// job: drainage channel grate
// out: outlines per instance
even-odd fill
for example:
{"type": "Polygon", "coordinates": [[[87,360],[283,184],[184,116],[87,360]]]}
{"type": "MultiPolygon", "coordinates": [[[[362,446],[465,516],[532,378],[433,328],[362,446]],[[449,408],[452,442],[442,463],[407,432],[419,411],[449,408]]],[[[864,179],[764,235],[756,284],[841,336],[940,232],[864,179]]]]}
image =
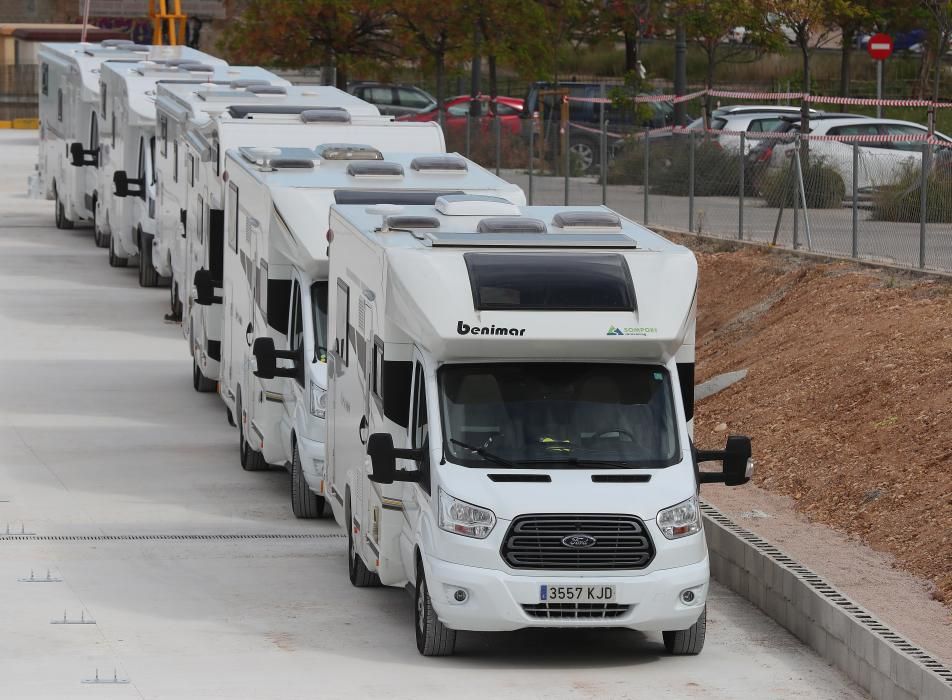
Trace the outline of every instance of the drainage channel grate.
{"type": "Polygon", "coordinates": [[[118,541],[230,541],[253,540],[303,540],[344,538],[344,534],[336,533],[291,533],[279,534],[178,534],[108,535],[48,535],[44,536],[34,535],[0,535],[0,541],[38,541],[61,542],[95,542],[118,541]]]}
{"type": "Polygon", "coordinates": [[[870,615],[837,590],[828,584],[814,572],[788,556],[764,539],[738,525],[711,505],[701,502],[701,509],[704,515],[731,532],[777,563],[795,573],[806,583],[819,593],[831,601],[882,639],[916,660],[943,679],[948,685],[952,686],[952,669],[942,663],[870,615]]]}

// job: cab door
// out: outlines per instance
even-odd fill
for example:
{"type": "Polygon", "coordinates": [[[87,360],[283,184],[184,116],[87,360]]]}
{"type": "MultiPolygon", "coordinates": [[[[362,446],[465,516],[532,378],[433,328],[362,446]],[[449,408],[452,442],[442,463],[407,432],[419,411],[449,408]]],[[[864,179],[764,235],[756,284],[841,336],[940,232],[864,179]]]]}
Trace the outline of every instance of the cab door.
{"type": "Polygon", "coordinates": [[[424,456],[420,461],[409,463],[405,460],[399,460],[398,468],[421,470],[423,478],[418,482],[403,482],[402,504],[404,516],[404,528],[401,538],[401,547],[402,559],[407,580],[415,581],[414,544],[417,540],[416,534],[423,509],[429,508],[432,488],[432,479],[429,455],[429,407],[435,405],[427,399],[426,362],[419,350],[414,349],[412,388],[410,411],[410,422],[405,447],[423,450],[424,456]]]}

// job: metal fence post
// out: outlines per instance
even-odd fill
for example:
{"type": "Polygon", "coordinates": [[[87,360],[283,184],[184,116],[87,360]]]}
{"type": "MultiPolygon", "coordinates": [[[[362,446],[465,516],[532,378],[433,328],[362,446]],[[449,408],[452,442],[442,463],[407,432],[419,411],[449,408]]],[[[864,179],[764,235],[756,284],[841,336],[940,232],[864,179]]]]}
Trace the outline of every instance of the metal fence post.
{"type": "Polygon", "coordinates": [[[470,157],[471,149],[471,115],[467,110],[465,128],[466,126],[465,147],[465,155],[468,159],[470,157]]]}
{"type": "Polygon", "coordinates": [[[571,149],[569,145],[568,124],[566,123],[565,127],[566,133],[563,139],[564,159],[564,205],[568,206],[569,202],[570,181],[571,159],[571,149]]]}
{"type": "Polygon", "coordinates": [[[925,268],[925,262],[926,224],[928,217],[928,199],[927,195],[928,185],[928,175],[931,164],[931,144],[925,143],[923,148],[920,183],[920,220],[918,264],[919,268],[925,268]]]}
{"type": "Polygon", "coordinates": [[[807,249],[812,251],[812,239],[808,205],[805,188],[805,184],[801,158],[799,148],[794,154],[796,165],[796,172],[798,180],[799,190],[803,208],[804,222],[804,226],[807,243],[807,249]]]}
{"type": "Polygon", "coordinates": [[[501,165],[501,121],[497,113],[494,118],[495,134],[496,140],[495,147],[496,164],[495,173],[498,177],[500,173],[501,165]]]}
{"type": "Polygon", "coordinates": [[[650,157],[649,136],[650,128],[645,126],[644,133],[643,184],[643,224],[647,225],[649,221],[649,161],[650,157]]]}
{"type": "Polygon", "coordinates": [[[743,241],[744,235],[744,217],[745,195],[746,185],[745,181],[746,143],[746,132],[740,132],[740,139],[739,178],[739,188],[738,197],[739,201],[738,218],[738,239],[743,241]]]}
{"type": "Polygon", "coordinates": [[[852,148],[852,218],[851,258],[858,259],[858,177],[859,157],[858,142],[853,142],[852,148]]]}
{"type": "Polygon", "coordinates": [[[689,217],[688,228],[689,233],[694,231],[695,209],[695,162],[696,151],[695,130],[689,131],[688,190],[688,215],[689,217]]]}
{"type": "Polygon", "coordinates": [[[528,196],[527,198],[529,206],[533,204],[533,192],[534,152],[534,143],[535,119],[530,116],[529,121],[528,154],[528,196]]]}
{"type": "Polygon", "coordinates": [[[608,120],[602,120],[602,133],[600,154],[601,168],[602,204],[607,206],[607,170],[608,172],[607,157],[608,152],[607,145],[607,136],[608,120]]]}

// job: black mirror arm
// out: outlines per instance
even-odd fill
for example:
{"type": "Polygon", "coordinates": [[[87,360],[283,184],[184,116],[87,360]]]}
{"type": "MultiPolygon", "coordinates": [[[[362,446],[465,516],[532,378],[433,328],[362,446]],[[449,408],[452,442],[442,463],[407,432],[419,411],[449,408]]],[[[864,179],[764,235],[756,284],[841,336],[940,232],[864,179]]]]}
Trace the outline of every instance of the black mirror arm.
{"type": "Polygon", "coordinates": [[[698,450],[696,453],[696,459],[698,463],[714,461],[723,461],[727,456],[726,450],[698,450]]]}

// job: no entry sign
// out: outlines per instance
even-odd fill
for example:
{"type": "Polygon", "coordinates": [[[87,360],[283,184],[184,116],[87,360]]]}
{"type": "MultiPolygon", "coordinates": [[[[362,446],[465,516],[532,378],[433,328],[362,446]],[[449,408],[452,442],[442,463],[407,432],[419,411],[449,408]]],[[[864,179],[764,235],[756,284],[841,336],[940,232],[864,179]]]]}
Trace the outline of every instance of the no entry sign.
{"type": "Polygon", "coordinates": [[[878,61],[883,61],[890,57],[893,51],[894,46],[892,38],[888,34],[879,33],[870,37],[867,46],[867,51],[871,58],[878,61]]]}

